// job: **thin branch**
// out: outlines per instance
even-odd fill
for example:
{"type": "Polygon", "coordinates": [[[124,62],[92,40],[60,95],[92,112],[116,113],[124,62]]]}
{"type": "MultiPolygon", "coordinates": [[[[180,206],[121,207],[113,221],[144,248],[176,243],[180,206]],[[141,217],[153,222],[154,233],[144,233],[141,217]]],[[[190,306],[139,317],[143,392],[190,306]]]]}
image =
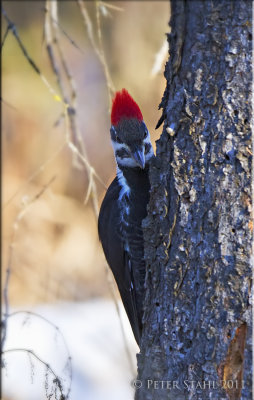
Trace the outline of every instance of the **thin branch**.
{"type": "Polygon", "coordinates": [[[123,12],[125,10],[122,8],[109,3],[107,3],[104,1],[99,1],[100,5],[101,6],[117,11],[123,12]]]}
{"type": "Polygon", "coordinates": [[[52,156],[47,159],[44,163],[40,165],[38,169],[33,173],[30,176],[13,194],[6,202],[3,206],[3,211],[13,200],[21,191],[25,186],[33,181],[40,173],[44,171],[45,167],[55,159],[65,147],[66,145],[66,141],[60,145],[60,146],[52,155],[52,156]]]}
{"type": "MultiPolygon", "coordinates": [[[[62,94],[69,106],[65,111],[66,131],[66,141],[74,156],[73,162],[79,167],[78,160],[82,160],[84,166],[88,175],[88,189],[87,193],[92,200],[94,210],[96,215],[98,215],[98,209],[97,188],[94,179],[95,176],[104,185],[102,181],[88,160],[88,158],[82,136],[77,121],[77,104],[76,106],[77,95],[74,80],[70,72],[61,44],[59,35],[58,14],[57,1],[53,0],[51,1],[47,0],[46,4],[45,27],[45,36],[48,53],[50,58],[53,71],[56,76],[59,87],[62,94]],[[60,70],[62,70],[66,78],[69,87],[70,97],[67,93],[61,77],[60,70]],[[58,65],[56,54],[56,50],[61,63],[58,65]]],[[[88,197],[86,194],[86,201],[88,201],[88,197]]]]}
{"type": "Polygon", "coordinates": [[[95,170],[88,161],[79,151],[75,145],[69,141],[68,146],[73,152],[77,153],[78,156],[82,161],[87,167],[91,171],[92,175],[96,177],[97,179],[101,184],[104,188],[105,189],[107,188],[104,183],[101,179],[100,177],[95,170]]]}
{"type": "Polygon", "coordinates": [[[112,97],[115,92],[115,88],[111,77],[109,71],[108,65],[107,65],[104,51],[102,41],[101,25],[100,14],[100,3],[96,1],[96,17],[98,37],[99,46],[97,46],[94,35],[92,22],[85,6],[85,2],[82,0],[77,0],[81,13],[83,20],[84,25],[87,31],[88,37],[95,52],[99,60],[103,67],[105,77],[107,85],[109,100],[109,112],[111,105],[112,97]]]}
{"type": "Polygon", "coordinates": [[[59,328],[58,326],[48,319],[40,314],[37,313],[32,311],[24,310],[20,310],[9,313],[9,318],[18,315],[22,314],[26,314],[29,316],[33,316],[37,317],[53,327],[58,333],[61,337],[63,342],[66,349],[67,355],[68,353],[68,358],[71,358],[69,350],[65,339],[63,334],[59,328]]]}
{"type": "Polygon", "coordinates": [[[58,26],[61,32],[67,39],[70,43],[72,45],[83,54],[85,53],[82,50],[77,44],[71,37],[63,28],[56,19],[55,20],[51,14],[50,17],[54,23],[58,26]]]}
{"type": "Polygon", "coordinates": [[[8,23],[5,33],[3,37],[3,39],[1,43],[1,52],[4,45],[6,39],[11,28],[10,24],[8,23]]]}
{"type": "Polygon", "coordinates": [[[64,399],[67,399],[69,395],[70,391],[70,387],[68,390],[68,392],[66,396],[63,392],[63,389],[61,379],[55,372],[50,365],[37,355],[33,350],[24,348],[13,348],[11,349],[4,350],[2,354],[4,354],[16,352],[23,352],[28,354],[32,356],[36,359],[47,368],[54,377],[54,382],[59,390],[62,397],[60,398],[64,399]]]}
{"type": "Polygon", "coordinates": [[[45,33],[46,46],[49,58],[53,72],[56,77],[58,86],[62,96],[65,100],[66,103],[67,101],[66,95],[64,91],[64,86],[62,85],[62,81],[60,73],[60,69],[58,67],[54,56],[53,45],[53,44],[52,21],[50,17],[50,13],[54,11],[51,10],[53,9],[52,4],[56,4],[52,1],[47,0],[46,2],[45,13],[44,34],[45,33]]]}
{"type": "MultiPolygon", "coordinates": [[[[66,349],[67,357],[68,360],[71,361],[72,357],[71,357],[69,349],[67,343],[63,334],[59,327],[45,317],[35,312],[24,310],[18,310],[20,311],[16,311],[9,314],[9,318],[16,316],[16,315],[25,314],[29,316],[33,316],[38,318],[46,322],[46,323],[54,328],[60,336],[63,342],[65,349],[66,349]]],[[[67,397],[69,396],[71,388],[72,376],[72,364],[70,361],[70,376],[69,374],[70,383],[69,388],[67,393],[67,397]]]]}
{"type": "Polygon", "coordinates": [[[70,125],[70,129],[72,136],[72,140],[74,144],[80,147],[82,154],[86,155],[86,153],[82,137],[79,131],[78,126],[76,119],[76,103],[77,95],[74,81],[64,56],[64,52],[62,48],[59,36],[58,14],[57,1],[55,0],[47,0],[46,3],[45,26],[45,36],[47,47],[47,49],[53,71],[57,79],[57,82],[63,97],[65,98],[69,105],[67,112],[68,117],[70,125]],[[61,72],[60,72],[62,68],[67,81],[71,94],[69,97],[65,91],[65,87],[62,81],[61,72]],[[54,47],[56,50],[60,59],[60,65],[58,65],[54,47]]]}
{"type": "Polygon", "coordinates": [[[0,96],[0,98],[1,102],[7,106],[8,107],[16,111],[17,111],[17,108],[12,105],[8,102],[6,101],[0,96]]]}
{"type": "Polygon", "coordinates": [[[19,212],[14,221],[10,245],[9,246],[9,252],[5,279],[3,292],[4,298],[4,302],[3,306],[4,310],[4,317],[2,321],[2,337],[1,346],[3,350],[7,335],[7,322],[9,315],[9,297],[8,295],[10,278],[12,266],[14,246],[19,225],[24,216],[34,202],[39,199],[55,179],[55,176],[50,179],[48,183],[44,185],[40,191],[29,201],[26,204],[23,209],[19,212]]]}
{"type": "Polygon", "coordinates": [[[84,25],[86,29],[88,36],[88,37],[95,52],[98,57],[100,58],[100,53],[98,48],[94,37],[93,26],[89,15],[85,6],[85,4],[83,0],[77,0],[77,2],[79,6],[83,20],[84,25]]]}
{"type": "Polygon", "coordinates": [[[125,331],[123,324],[122,316],[120,310],[117,298],[116,293],[115,287],[113,283],[112,275],[107,264],[104,264],[108,284],[111,296],[112,296],[113,300],[119,320],[121,332],[123,337],[124,347],[130,367],[130,369],[134,377],[136,374],[135,367],[132,360],[131,353],[129,348],[125,331]]]}
{"type": "MultiPolygon", "coordinates": [[[[9,264],[6,271],[6,274],[3,292],[3,298],[5,309],[4,317],[1,322],[2,328],[2,334],[1,345],[1,349],[3,349],[4,344],[6,340],[7,334],[7,323],[9,312],[9,301],[8,292],[10,279],[11,269],[9,264]]],[[[10,251],[11,252],[10,257],[12,256],[12,247],[10,251]]]]}
{"type": "Polygon", "coordinates": [[[99,44],[100,54],[101,61],[103,66],[107,84],[109,97],[109,108],[111,107],[112,97],[115,91],[115,87],[114,87],[112,79],[110,75],[108,66],[106,60],[103,44],[102,39],[102,37],[100,11],[100,1],[96,0],[96,14],[97,28],[99,44]]]}
{"type": "MultiPolygon", "coordinates": [[[[46,78],[41,72],[39,68],[35,62],[33,60],[28,53],[19,36],[15,25],[9,18],[3,7],[2,8],[2,13],[7,22],[9,26],[9,28],[12,32],[17,42],[25,57],[28,61],[31,66],[34,70],[40,77],[42,81],[46,86],[48,88],[50,92],[53,96],[55,100],[64,103],[64,101],[55,91],[46,78]]],[[[64,104],[68,107],[68,104],[64,104]]]]}

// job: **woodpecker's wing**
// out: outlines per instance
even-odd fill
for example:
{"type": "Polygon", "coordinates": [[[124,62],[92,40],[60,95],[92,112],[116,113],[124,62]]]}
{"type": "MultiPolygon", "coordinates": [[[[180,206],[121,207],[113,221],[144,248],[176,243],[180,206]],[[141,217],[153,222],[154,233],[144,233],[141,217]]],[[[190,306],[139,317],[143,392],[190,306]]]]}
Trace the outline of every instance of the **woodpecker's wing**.
{"type": "Polygon", "coordinates": [[[124,244],[121,237],[120,230],[120,225],[121,217],[118,204],[118,200],[121,188],[118,182],[117,178],[115,178],[109,187],[102,203],[99,216],[98,225],[99,237],[101,241],[106,259],[113,273],[128,317],[136,340],[139,345],[140,338],[140,322],[138,318],[134,280],[132,274],[132,268],[131,261],[127,253],[124,249],[124,244]]]}

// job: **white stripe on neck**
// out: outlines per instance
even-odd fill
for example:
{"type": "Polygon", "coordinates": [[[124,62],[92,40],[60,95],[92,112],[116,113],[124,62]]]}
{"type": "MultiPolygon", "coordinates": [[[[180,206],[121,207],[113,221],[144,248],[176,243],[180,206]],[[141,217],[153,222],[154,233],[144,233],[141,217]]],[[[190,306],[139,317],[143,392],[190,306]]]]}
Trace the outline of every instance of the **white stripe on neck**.
{"type": "Polygon", "coordinates": [[[120,168],[117,168],[117,174],[118,182],[121,187],[121,188],[119,196],[119,201],[121,201],[124,196],[125,196],[129,197],[130,191],[130,187],[129,187],[125,178],[123,174],[123,173],[120,168]]]}

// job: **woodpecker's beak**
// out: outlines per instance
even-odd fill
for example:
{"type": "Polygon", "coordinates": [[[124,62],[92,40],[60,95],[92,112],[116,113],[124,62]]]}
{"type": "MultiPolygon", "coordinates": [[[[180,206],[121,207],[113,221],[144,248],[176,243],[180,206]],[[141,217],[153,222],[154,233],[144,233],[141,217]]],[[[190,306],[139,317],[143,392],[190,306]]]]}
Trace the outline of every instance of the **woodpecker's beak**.
{"type": "Polygon", "coordinates": [[[143,147],[134,151],[131,155],[132,157],[136,162],[141,169],[144,169],[145,167],[145,160],[144,149],[143,147]]]}

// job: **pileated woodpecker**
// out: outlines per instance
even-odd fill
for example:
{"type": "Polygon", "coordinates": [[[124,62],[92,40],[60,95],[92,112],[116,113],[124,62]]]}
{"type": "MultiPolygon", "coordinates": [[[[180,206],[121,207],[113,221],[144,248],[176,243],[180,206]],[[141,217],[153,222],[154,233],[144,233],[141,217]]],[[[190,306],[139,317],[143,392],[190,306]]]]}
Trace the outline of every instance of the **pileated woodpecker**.
{"type": "Polygon", "coordinates": [[[147,204],[149,200],[150,185],[149,180],[149,164],[154,154],[148,130],[145,124],[139,107],[126,90],[117,92],[113,101],[111,115],[111,139],[117,165],[117,174],[107,191],[101,206],[98,224],[99,235],[106,259],[113,273],[128,317],[136,340],[139,346],[142,326],[145,273],[142,221],[147,216],[147,204]]]}

